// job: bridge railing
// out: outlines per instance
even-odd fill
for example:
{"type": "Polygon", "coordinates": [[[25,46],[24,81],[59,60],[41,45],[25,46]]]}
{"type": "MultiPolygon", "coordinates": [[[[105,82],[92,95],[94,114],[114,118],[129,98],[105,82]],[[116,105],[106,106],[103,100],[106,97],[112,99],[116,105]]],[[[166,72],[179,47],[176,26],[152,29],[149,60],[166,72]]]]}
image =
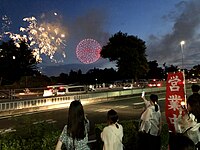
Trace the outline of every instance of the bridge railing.
{"type": "Polygon", "coordinates": [[[85,102],[93,100],[94,101],[98,101],[98,99],[104,100],[108,100],[111,98],[119,97],[122,96],[126,96],[135,94],[139,94],[144,90],[147,92],[157,92],[165,90],[165,87],[160,87],[162,88],[153,88],[137,89],[127,90],[115,91],[97,92],[82,94],[68,95],[56,97],[43,97],[31,99],[15,100],[17,99],[10,101],[0,102],[0,112],[15,110],[19,110],[33,108],[38,108],[38,111],[40,107],[45,107],[45,109],[51,109],[53,105],[58,105],[64,104],[65,108],[72,100],[77,99],[78,99],[84,102],[85,100],[85,102]]]}

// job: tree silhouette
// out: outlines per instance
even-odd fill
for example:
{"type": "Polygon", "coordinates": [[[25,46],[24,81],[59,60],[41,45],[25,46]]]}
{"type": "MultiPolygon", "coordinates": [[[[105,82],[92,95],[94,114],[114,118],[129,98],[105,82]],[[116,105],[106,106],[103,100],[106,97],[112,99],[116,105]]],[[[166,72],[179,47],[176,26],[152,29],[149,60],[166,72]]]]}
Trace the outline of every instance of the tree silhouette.
{"type": "Polygon", "coordinates": [[[194,66],[193,67],[188,73],[188,78],[199,78],[200,72],[200,65],[199,64],[194,66]]]}
{"type": "Polygon", "coordinates": [[[164,72],[162,68],[157,66],[159,65],[158,64],[156,60],[152,61],[150,61],[148,62],[149,68],[149,70],[147,74],[147,78],[150,79],[163,79],[164,77],[164,72]]]}
{"type": "Polygon", "coordinates": [[[166,67],[166,72],[175,72],[179,70],[178,67],[178,66],[171,65],[168,67],[166,67]]]}
{"type": "Polygon", "coordinates": [[[30,76],[38,72],[35,70],[37,69],[36,64],[37,64],[36,60],[33,56],[32,54],[32,50],[30,49],[25,41],[21,41],[19,44],[19,46],[18,48],[12,40],[11,40],[7,42],[3,42],[0,46],[0,71],[1,69],[0,76],[0,85],[3,84],[11,84],[16,81],[20,79],[20,77],[25,76],[30,76]]]}
{"type": "Polygon", "coordinates": [[[101,53],[100,52],[102,58],[107,58],[111,61],[115,61],[118,69],[119,74],[124,78],[135,79],[135,80],[147,72],[148,68],[148,66],[145,52],[146,48],[145,43],[144,41],[135,36],[130,36],[125,33],[119,32],[112,36],[109,40],[109,41],[106,46],[103,46],[101,53]]]}

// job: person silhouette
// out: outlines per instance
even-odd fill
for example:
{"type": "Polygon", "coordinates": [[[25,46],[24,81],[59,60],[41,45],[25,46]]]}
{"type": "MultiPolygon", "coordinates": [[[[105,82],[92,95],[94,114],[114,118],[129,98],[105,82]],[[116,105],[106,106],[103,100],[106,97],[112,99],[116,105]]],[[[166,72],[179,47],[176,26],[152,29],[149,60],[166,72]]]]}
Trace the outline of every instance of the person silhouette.
{"type": "Polygon", "coordinates": [[[196,150],[194,142],[188,137],[183,135],[184,134],[176,134],[173,139],[175,144],[174,144],[170,146],[170,150],[196,150]]]}
{"type": "Polygon", "coordinates": [[[195,95],[199,95],[200,86],[196,84],[192,84],[191,88],[192,92],[192,93],[187,99],[187,100],[190,99],[194,99],[192,97],[195,95]]]}

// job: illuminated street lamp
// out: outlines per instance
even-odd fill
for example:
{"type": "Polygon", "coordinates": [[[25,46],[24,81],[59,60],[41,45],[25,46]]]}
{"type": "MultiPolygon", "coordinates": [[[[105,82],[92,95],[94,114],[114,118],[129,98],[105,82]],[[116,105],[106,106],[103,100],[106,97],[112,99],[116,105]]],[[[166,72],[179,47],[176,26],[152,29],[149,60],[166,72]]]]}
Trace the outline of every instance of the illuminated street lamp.
{"type": "MultiPolygon", "coordinates": [[[[182,57],[182,64],[183,74],[184,74],[183,61],[183,51],[185,43],[185,41],[181,41],[180,43],[181,47],[182,57]]],[[[183,102],[182,105],[184,104],[185,107],[186,101],[186,92],[185,79],[185,74],[184,76],[184,94],[185,92],[184,96],[184,100],[185,98],[184,103],[183,102]]]]}
{"type": "Polygon", "coordinates": [[[180,43],[181,47],[182,57],[182,70],[183,68],[183,51],[185,43],[185,41],[181,41],[180,43]]]}

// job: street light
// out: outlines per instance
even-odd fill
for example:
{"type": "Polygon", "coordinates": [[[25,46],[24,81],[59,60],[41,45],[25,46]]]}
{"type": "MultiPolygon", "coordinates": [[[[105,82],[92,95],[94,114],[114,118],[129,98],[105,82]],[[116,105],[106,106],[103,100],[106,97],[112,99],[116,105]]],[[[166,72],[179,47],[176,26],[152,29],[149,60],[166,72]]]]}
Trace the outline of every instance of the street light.
{"type": "MultiPolygon", "coordinates": [[[[181,47],[182,57],[182,64],[183,74],[184,74],[183,61],[183,51],[185,43],[185,41],[181,41],[180,43],[181,47]]],[[[185,79],[185,74],[184,76],[184,91],[185,95],[184,96],[185,100],[184,103],[186,103],[186,92],[185,79]]],[[[183,104],[183,103],[182,102],[182,104],[183,104]]]]}
{"type": "Polygon", "coordinates": [[[185,43],[185,41],[181,41],[180,43],[181,47],[182,57],[182,70],[183,68],[183,50],[185,43]]]}

